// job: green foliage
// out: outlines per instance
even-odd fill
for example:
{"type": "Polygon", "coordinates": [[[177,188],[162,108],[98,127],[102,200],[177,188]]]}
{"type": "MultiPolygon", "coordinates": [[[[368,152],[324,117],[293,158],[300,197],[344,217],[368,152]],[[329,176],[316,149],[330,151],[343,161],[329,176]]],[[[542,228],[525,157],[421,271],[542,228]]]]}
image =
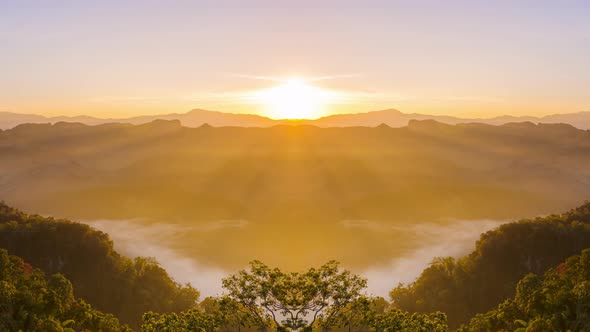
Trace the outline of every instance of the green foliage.
{"type": "Polygon", "coordinates": [[[158,314],[151,312],[144,314],[142,331],[147,332],[163,331],[168,332],[193,331],[240,331],[242,327],[254,327],[261,331],[327,331],[333,329],[346,328],[350,331],[361,331],[392,332],[396,331],[415,332],[447,332],[446,317],[443,313],[421,314],[412,314],[396,309],[391,309],[389,303],[382,298],[373,298],[360,294],[366,284],[365,280],[347,271],[340,271],[336,262],[332,261],[317,269],[313,268],[301,273],[286,273],[277,268],[271,268],[258,261],[253,261],[248,271],[244,270],[223,280],[223,284],[230,294],[219,298],[207,298],[200,304],[200,308],[178,314],[158,314]]]}
{"type": "Polygon", "coordinates": [[[147,332],[183,332],[187,331],[206,332],[212,332],[218,330],[222,322],[219,316],[211,314],[209,314],[197,309],[191,309],[191,310],[178,314],[174,313],[168,314],[160,314],[152,312],[145,313],[143,316],[143,323],[141,327],[142,331],[147,332]]]}
{"type": "Polygon", "coordinates": [[[244,327],[249,327],[249,319],[250,313],[240,304],[226,296],[218,298],[209,297],[202,301],[198,308],[176,314],[177,313],[162,314],[150,312],[144,314],[141,329],[144,332],[172,332],[191,331],[208,332],[221,330],[228,331],[239,331],[244,327]]]}
{"type": "Polygon", "coordinates": [[[0,249],[0,331],[45,331],[49,332],[98,331],[110,332],[123,331],[131,331],[128,327],[120,325],[118,319],[111,315],[100,312],[94,309],[82,300],[75,300],[72,285],[63,275],[57,274],[47,278],[42,271],[33,268],[19,257],[10,255],[5,249],[0,249]]]}
{"type": "Polygon", "coordinates": [[[305,330],[310,330],[316,321],[324,326],[329,327],[335,324],[341,311],[350,303],[361,296],[361,292],[366,286],[366,280],[347,271],[340,271],[337,262],[333,261],[329,262],[318,269],[312,268],[302,273],[286,273],[277,268],[271,269],[260,261],[253,261],[249,271],[244,270],[223,280],[223,287],[228,290],[228,296],[249,310],[255,324],[261,327],[267,325],[270,320],[280,329],[305,330]]]}
{"type": "MultiPolygon", "coordinates": [[[[214,301],[214,308],[219,310],[224,327],[229,328],[235,331],[240,331],[242,327],[250,327],[252,321],[251,314],[248,309],[244,307],[241,303],[228,296],[224,296],[218,299],[208,298],[210,301],[214,301]]],[[[207,313],[214,314],[216,309],[211,310],[207,308],[205,301],[202,301],[201,306],[207,313]]]]}
{"type": "Polygon", "coordinates": [[[446,321],[446,315],[439,312],[428,314],[421,314],[405,312],[398,309],[391,309],[384,313],[376,316],[373,320],[371,326],[376,332],[446,332],[448,329],[446,321]]]}
{"type": "MultiPolygon", "coordinates": [[[[367,326],[372,322],[376,314],[383,313],[389,304],[385,302],[385,305],[382,309],[377,303],[383,298],[370,298],[363,295],[351,301],[338,312],[333,320],[332,326],[347,327],[349,331],[367,326]]],[[[328,327],[330,323],[320,320],[320,325],[324,327],[328,327]]]]}
{"type": "Polygon", "coordinates": [[[555,268],[548,270],[542,279],[531,273],[520,280],[516,288],[516,295],[512,298],[507,300],[496,308],[484,314],[480,314],[471,320],[469,324],[461,328],[460,332],[471,332],[498,331],[502,330],[531,332],[532,331],[554,332],[563,331],[590,331],[590,249],[585,249],[580,256],[574,256],[555,268]]]}
{"type": "MultiPolygon", "coordinates": [[[[360,303],[372,304],[376,299],[363,298],[368,301],[360,301],[355,304],[351,302],[349,307],[343,311],[349,310],[356,305],[357,314],[353,317],[346,315],[347,319],[342,321],[343,325],[331,326],[333,327],[347,327],[349,331],[400,332],[444,332],[448,331],[445,314],[439,312],[428,314],[412,314],[398,309],[380,310],[375,311],[376,307],[366,306],[360,303]]],[[[228,330],[229,331],[240,331],[240,326],[233,326],[225,320],[228,316],[223,311],[219,313],[208,313],[203,310],[194,309],[180,314],[157,314],[150,311],[143,316],[144,321],[142,327],[142,332],[171,332],[192,331],[207,332],[228,330]]],[[[269,325],[267,326],[258,326],[259,331],[266,331],[270,329],[274,331],[292,331],[296,329],[283,325],[269,325]]],[[[297,329],[303,331],[321,330],[326,332],[330,327],[319,324],[315,326],[305,326],[297,329]]]]}
{"type": "Polygon", "coordinates": [[[129,321],[146,332],[173,332],[188,331],[211,332],[254,327],[261,330],[306,331],[346,328],[350,331],[392,332],[397,331],[447,331],[447,313],[453,326],[470,319],[469,323],[460,328],[460,332],[499,331],[590,331],[590,249],[582,250],[590,245],[590,202],[565,214],[507,224],[482,235],[473,253],[461,259],[438,258],[409,286],[400,285],[391,292],[394,308],[382,298],[371,298],[363,294],[367,280],[340,268],[335,260],[300,273],[288,273],[254,260],[251,266],[223,280],[227,295],[217,298],[206,298],[197,306],[198,292],[189,286],[184,287],[175,283],[157,263],[148,258],[127,259],[115,252],[107,235],[80,224],[28,215],[0,204],[0,245],[9,248],[52,275],[48,277],[40,270],[0,249],[0,331],[131,331],[114,316],[100,311],[112,312],[124,322],[129,321]],[[582,251],[581,255],[571,257],[559,265],[571,253],[582,251]],[[74,293],[92,304],[75,298],[74,293]]]}
{"type": "MultiPolygon", "coordinates": [[[[477,243],[475,251],[462,259],[444,258],[435,259],[415,282],[408,285],[400,285],[390,292],[393,303],[400,309],[412,312],[426,313],[438,311],[445,312],[449,318],[449,326],[456,327],[472,318],[478,313],[487,311],[496,306],[504,300],[515,295],[515,288],[518,281],[529,273],[540,274],[571,256],[590,246],[590,202],[576,209],[564,214],[506,224],[492,231],[483,234],[477,243]]],[[[534,280],[530,279],[530,284],[522,284],[521,287],[534,287],[534,280]]]]}
{"type": "Polygon", "coordinates": [[[101,311],[112,313],[124,322],[138,328],[143,313],[151,310],[159,312],[179,312],[196,306],[199,293],[189,285],[183,286],[176,283],[153,259],[143,258],[129,259],[118,254],[113,248],[113,244],[107,235],[82,224],[25,214],[0,203],[0,247],[7,248],[11,253],[23,258],[28,262],[49,274],[60,273],[69,279],[73,285],[77,296],[82,298],[101,311]]]}

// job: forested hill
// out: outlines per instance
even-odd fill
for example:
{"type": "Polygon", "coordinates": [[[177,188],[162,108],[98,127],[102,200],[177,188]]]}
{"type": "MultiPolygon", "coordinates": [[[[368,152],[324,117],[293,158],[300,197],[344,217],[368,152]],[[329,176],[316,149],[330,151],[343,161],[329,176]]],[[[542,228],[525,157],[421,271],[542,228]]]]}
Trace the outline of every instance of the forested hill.
{"type": "Polygon", "coordinates": [[[118,319],[112,315],[103,313],[94,309],[83,300],[74,298],[72,284],[63,275],[57,274],[48,277],[41,270],[34,268],[19,257],[13,255],[9,255],[5,249],[0,249],[0,331],[25,331],[60,332],[87,331],[116,332],[133,332],[129,328],[120,324],[118,319]]]}
{"type": "Polygon", "coordinates": [[[578,331],[586,332],[590,330],[590,249],[586,249],[580,255],[572,256],[558,266],[547,271],[542,277],[534,274],[528,274],[517,284],[515,296],[503,302],[494,309],[484,314],[479,314],[466,325],[461,328],[459,332],[514,331],[538,331],[545,332],[578,331]]]}
{"type": "Polygon", "coordinates": [[[122,256],[113,249],[113,244],[108,235],[83,224],[26,214],[0,203],[0,248],[6,248],[10,254],[22,257],[25,261],[49,274],[60,273],[72,282],[76,298],[80,297],[99,310],[113,314],[123,322],[135,327],[140,325],[142,314],[151,310],[159,312],[177,312],[195,307],[200,293],[190,286],[178,285],[154,260],[147,258],[136,258],[132,260],[122,256]]]}
{"type": "Polygon", "coordinates": [[[472,253],[458,260],[449,257],[435,259],[431,266],[424,270],[416,281],[408,285],[400,285],[391,292],[391,299],[397,307],[412,312],[424,312],[441,311],[447,314],[450,328],[457,327],[477,314],[491,310],[506,299],[514,296],[517,283],[521,278],[530,273],[541,275],[547,270],[556,266],[570,256],[578,254],[585,248],[590,248],[590,202],[563,214],[505,224],[496,229],[483,234],[472,253]]]}
{"type": "MultiPolygon", "coordinates": [[[[0,202],[0,258],[0,329],[42,331],[82,330],[127,331],[118,321],[146,331],[179,330],[234,331],[236,325],[253,327],[255,316],[264,309],[247,301],[269,294],[255,291],[275,287],[276,303],[289,304],[290,297],[283,298],[284,292],[299,292],[303,286],[313,293],[319,290],[316,282],[304,282],[294,277],[313,278],[325,275],[313,268],[302,274],[282,272],[278,269],[272,269],[259,262],[253,262],[250,271],[242,271],[222,281],[229,295],[219,298],[209,298],[197,305],[198,292],[191,287],[178,285],[153,260],[142,258],[131,260],[116,253],[107,235],[82,224],[25,214],[0,202]],[[262,282],[263,288],[251,287],[254,281],[262,282]]],[[[369,329],[377,332],[400,331],[447,331],[447,314],[450,329],[456,329],[463,323],[462,331],[478,332],[529,328],[535,331],[587,331],[590,296],[590,251],[583,249],[590,248],[590,202],[563,214],[506,224],[482,235],[473,252],[461,259],[439,258],[412,284],[399,286],[391,292],[392,306],[381,299],[365,297],[362,289],[366,285],[362,278],[338,269],[336,261],[320,267],[335,279],[325,283],[326,289],[343,289],[333,286],[345,279],[344,285],[359,285],[334,296],[343,296],[351,301],[341,308],[336,322],[322,321],[334,328],[369,329]],[[414,311],[425,315],[413,315],[414,311]]],[[[261,326],[282,326],[263,317],[257,323],[261,326]]]]}

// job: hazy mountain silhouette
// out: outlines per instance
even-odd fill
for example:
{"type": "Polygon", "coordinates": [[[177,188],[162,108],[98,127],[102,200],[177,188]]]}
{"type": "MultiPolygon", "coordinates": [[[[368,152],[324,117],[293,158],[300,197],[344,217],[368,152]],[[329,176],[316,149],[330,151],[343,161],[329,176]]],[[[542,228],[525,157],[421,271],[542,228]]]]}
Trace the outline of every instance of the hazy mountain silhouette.
{"type": "Polygon", "coordinates": [[[391,127],[402,127],[407,125],[412,120],[435,120],[446,124],[477,123],[500,125],[515,122],[550,123],[566,123],[580,129],[590,129],[590,112],[569,113],[565,114],[558,114],[540,117],[528,116],[501,116],[490,118],[465,118],[443,115],[433,115],[413,113],[403,113],[394,109],[387,109],[389,110],[375,111],[366,113],[346,114],[340,114],[328,116],[315,120],[304,122],[322,127],[334,127],[367,126],[372,127],[377,126],[383,123],[391,127]]]}
{"type": "Polygon", "coordinates": [[[245,127],[269,127],[282,124],[305,124],[323,127],[344,127],[363,126],[374,127],[383,123],[391,127],[402,127],[408,125],[410,120],[434,120],[448,124],[471,123],[480,123],[498,125],[514,122],[551,123],[565,123],[580,129],[590,129],[590,112],[584,112],[550,115],[541,117],[527,116],[511,116],[507,115],[490,118],[465,118],[441,115],[432,115],[412,113],[405,113],[392,109],[363,113],[331,115],[314,120],[274,120],[260,115],[227,113],[198,109],[184,113],[176,113],[140,116],[125,118],[101,118],[89,116],[63,116],[49,117],[32,114],[22,114],[7,112],[0,112],[0,129],[9,129],[23,123],[42,123],[75,122],[91,125],[110,123],[117,123],[142,124],[151,122],[158,119],[163,120],[179,120],[184,127],[197,127],[206,124],[216,127],[234,126],[245,127]]]}
{"type": "Polygon", "coordinates": [[[590,196],[590,132],[565,124],[512,123],[500,126],[473,123],[450,125],[432,120],[411,120],[408,126],[395,128],[384,125],[371,127],[322,128],[310,125],[257,128],[200,126],[196,128],[183,127],[178,120],[159,120],[139,125],[120,123],[91,126],[76,123],[24,124],[0,133],[0,199],[32,212],[81,220],[125,220],[141,218],[150,222],[181,225],[186,229],[174,239],[180,250],[209,264],[221,262],[230,267],[242,266],[254,256],[278,264],[297,247],[298,255],[288,263],[300,267],[334,258],[355,266],[386,263],[414,240],[398,234],[397,228],[426,222],[445,224],[451,220],[500,220],[545,214],[575,206],[590,196]],[[315,245],[308,248],[300,247],[302,237],[315,245]],[[260,239],[257,246],[249,245],[252,238],[260,239]],[[272,256],[263,249],[274,247],[272,256]]]}
{"type": "Polygon", "coordinates": [[[256,115],[248,114],[236,114],[197,109],[184,113],[176,113],[148,116],[140,116],[125,118],[102,118],[87,116],[64,116],[48,117],[40,115],[28,114],[22,114],[7,112],[0,112],[0,129],[8,129],[24,123],[45,123],[74,122],[91,125],[110,123],[117,123],[142,124],[151,122],[155,120],[179,120],[183,126],[190,127],[198,127],[206,123],[212,126],[231,126],[254,127],[268,127],[276,124],[279,122],[271,119],[256,115]]]}

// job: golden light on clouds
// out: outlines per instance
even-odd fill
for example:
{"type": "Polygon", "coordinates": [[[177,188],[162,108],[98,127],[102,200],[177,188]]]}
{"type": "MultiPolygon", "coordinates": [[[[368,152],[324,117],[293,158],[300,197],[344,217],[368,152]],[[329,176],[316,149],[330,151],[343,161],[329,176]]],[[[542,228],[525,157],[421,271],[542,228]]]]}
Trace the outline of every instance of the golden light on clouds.
{"type": "Polygon", "coordinates": [[[262,115],[276,119],[315,119],[329,114],[329,105],[339,103],[345,98],[344,93],[325,89],[311,85],[305,79],[293,78],[285,81],[281,85],[274,87],[249,93],[247,97],[252,103],[262,105],[262,115]]]}

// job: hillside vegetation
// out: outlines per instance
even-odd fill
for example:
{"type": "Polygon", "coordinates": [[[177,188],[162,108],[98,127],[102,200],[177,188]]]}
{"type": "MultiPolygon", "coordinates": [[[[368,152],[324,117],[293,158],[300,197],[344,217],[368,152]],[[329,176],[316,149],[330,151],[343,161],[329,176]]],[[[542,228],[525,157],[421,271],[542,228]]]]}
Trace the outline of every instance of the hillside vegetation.
{"type": "Polygon", "coordinates": [[[0,331],[41,331],[46,332],[101,331],[107,332],[132,331],[125,326],[120,325],[118,319],[112,315],[102,313],[94,309],[83,300],[74,298],[72,284],[59,273],[48,277],[40,270],[25,262],[17,256],[9,255],[5,249],[0,249],[0,331]]]}
{"type": "Polygon", "coordinates": [[[149,258],[140,258],[130,259],[122,256],[113,249],[113,244],[107,235],[82,224],[61,220],[25,214],[0,202],[0,248],[7,249],[9,253],[19,256],[29,264],[51,275],[59,273],[71,281],[76,297],[82,298],[94,307],[107,313],[111,313],[127,324],[138,327],[143,313],[147,311],[170,312],[186,310],[196,306],[199,292],[190,286],[179,285],[156,262],[149,258]]]}
{"type": "Polygon", "coordinates": [[[516,287],[519,280],[530,273],[540,276],[547,270],[555,267],[570,256],[580,253],[583,249],[590,248],[590,202],[580,207],[563,214],[505,224],[496,229],[483,234],[472,253],[460,259],[446,258],[437,258],[413,283],[398,286],[390,293],[393,303],[399,308],[412,312],[424,312],[441,311],[447,313],[450,327],[457,327],[477,314],[490,310],[506,299],[515,295],[516,287]]]}
{"type": "Polygon", "coordinates": [[[437,258],[413,284],[397,286],[391,293],[392,302],[365,295],[366,279],[341,269],[335,261],[300,272],[285,272],[256,261],[252,262],[249,269],[240,271],[222,280],[226,295],[197,303],[198,292],[189,286],[183,287],[177,284],[153,260],[140,258],[133,261],[115,253],[107,235],[77,223],[26,214],[0,203],[0,248],[0,260],[0,329],[11,331],[131,331],[121,321],[143,331],[247,331],[334,330],[390,332],[399,331],[441,332],[458,328],[462,332],[507,331],[588,331],[590,303],[590,249],[590,202],[563,214],[506,224],[482,235],[473,253],[460,259],[437,258]],[[8,252],[25,257],[10,256],[8,252]]]}
{"type": "Polygon", "coordinates": [[[493,310],[483,314],[479,314],[458,331],[463,332],[510,331],[529,331],[549,332],[572,331],[590,331],[590,249],[586,249],[578,256],[571,257],[556,267],[549,270],[542,277],[535,274],[529,274],[517,283],[515,296],[503,302],[493,310]]]}

